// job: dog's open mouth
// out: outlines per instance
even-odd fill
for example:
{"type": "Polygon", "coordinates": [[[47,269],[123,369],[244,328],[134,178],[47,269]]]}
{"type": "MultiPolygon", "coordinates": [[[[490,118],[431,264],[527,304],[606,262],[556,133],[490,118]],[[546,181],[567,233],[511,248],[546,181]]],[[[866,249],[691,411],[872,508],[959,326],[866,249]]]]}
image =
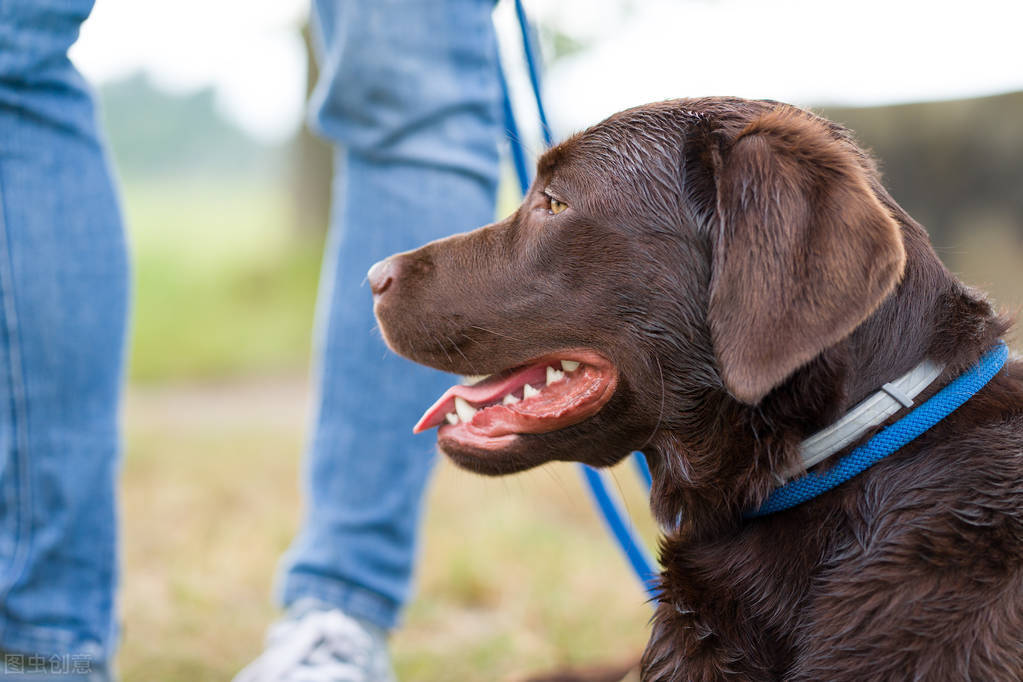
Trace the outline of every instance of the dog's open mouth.
{"type": "Polygon", "coordinates": [[[611,363],[602,356],[591,351],[568,351],[547,356],[484,378],[473,384],[453,386],[428,409],[414,428],[415,434],[440,425],[438,437],[488,449],[500,448],[517,435],[547,433],[576,424],[597,413],[612,396],[617,382],[617,373],[611,363]]]}

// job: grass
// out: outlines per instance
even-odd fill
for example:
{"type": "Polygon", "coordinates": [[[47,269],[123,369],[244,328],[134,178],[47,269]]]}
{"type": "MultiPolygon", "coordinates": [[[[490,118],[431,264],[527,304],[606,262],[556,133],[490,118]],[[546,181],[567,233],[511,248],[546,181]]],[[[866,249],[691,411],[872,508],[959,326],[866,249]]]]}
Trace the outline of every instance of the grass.
{"type": "MultiPolygon", "coordinates": [[[[277,614],[270,601],[273,572],[298,523],[300,505],[297,484],[306,395],[304,382],[279,380],[193,387],[143,387],[130,390],[127,414],[128,438],[124,472],[124,586],[122,604],[125,627],[120,664],[125,682],[224,681],[259,652],[264,628],[277,614]]],[[[441,462],[430,495],[418,581],[419,593],[392,645],[400,679],[445,682],[494,681],[566,664],[626,659],[642,650],[649,611],[640,588],[611,543],[581,487],[575,467],[555,466],[507,479],[482,479],[441,462]]],[[[630,507],[648,537],[653,533],[632,468],[618,475],[630,507]]]]}
{"type": "Polygon", "coordinates": [[[242,181],[230,182],[207,178],[194,178],[186,182],[128,185],[125,197],[135,271],[135,297],[130,377],[137,382],[221,378],[260,373],[303,371],[307,363],[322,243],[319,238],[297,238],[291,223],[287,194],[281,189],[242,181]]]}

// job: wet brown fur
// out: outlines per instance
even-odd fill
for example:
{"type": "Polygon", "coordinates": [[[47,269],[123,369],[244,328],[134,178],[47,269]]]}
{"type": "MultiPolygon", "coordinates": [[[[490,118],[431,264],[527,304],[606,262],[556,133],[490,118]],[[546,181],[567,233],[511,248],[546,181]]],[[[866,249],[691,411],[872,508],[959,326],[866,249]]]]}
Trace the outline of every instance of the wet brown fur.
{"type": "Polygon", "coordinates": [[[503,453],[474,452],[442,440],[439,445],[461,466],[487,474],[509,473],[557,459],[609,466],[637,448],[647,454],[654,475],[651,507],[666,531],[661,544],[662,588],[643,665],[643,680],[1023,680],[1023,365],[1013,360],[986,388],[926,434],[856,478],[801,506],[754,521],[743,521],[742,512],[766,499],[775,474],[798,462],[798,443],[928,356],[948,366],[942,384],[974,363],[1009,327],[978,292],[963,285],[939,263],[924,230],[886,193],[874,164],[843,128],[801,110],[773,102],[711,98],[658,103],[622,112],[559,145],[540,160],[538,177],[520,209],[507,220],[394,257],[395,282],[376,303],[382,330],[394,350],[424,364],[467,375],[498,371],[559,349],[592,348],[607,356],[619,370],[619,388],[602,412],[563,431],[522,437],[503,453]],[[570,206],[552,216],[544,191],[570,206]]]}

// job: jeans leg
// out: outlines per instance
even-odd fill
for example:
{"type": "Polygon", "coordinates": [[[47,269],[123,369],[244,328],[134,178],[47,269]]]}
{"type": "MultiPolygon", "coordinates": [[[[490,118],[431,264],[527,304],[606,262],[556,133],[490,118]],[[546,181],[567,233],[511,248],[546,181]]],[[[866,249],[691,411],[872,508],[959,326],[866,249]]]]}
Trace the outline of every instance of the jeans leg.
{"type": "Polygon", "coordinates": [[[307,509],[304,525],[283,564],[282,589],[285,605],[303,597],[315,597],[386,628],[393,627],[408,596],[422,495],[434,460],[434,435],[411,436],[411,427],[436,396],[451,383],[451,377],[416,365],[387,351],[376,328],[365,273],[379,259],[448,234],[469,230],[493,220],[498,170],[499,96],[490,0],[327,0],[315,4],[321,39],[321,78],[312,100],[312,121],[337,147],[332,223],[322,278],[317,325],[319,405],[306,461],[307,509]]]}
{"type": "Polygon", "coordinates": [[[91,94],[65,55],[92,7],[92,0],[2,0],[0,7],[0,650],[40,654],[107,660],[115,647],[114,595],[117,576],[115,499],[118,443],[118,411],[127,302],[127,260],[119,210],[105,153],[99,138],[91,94]]]}

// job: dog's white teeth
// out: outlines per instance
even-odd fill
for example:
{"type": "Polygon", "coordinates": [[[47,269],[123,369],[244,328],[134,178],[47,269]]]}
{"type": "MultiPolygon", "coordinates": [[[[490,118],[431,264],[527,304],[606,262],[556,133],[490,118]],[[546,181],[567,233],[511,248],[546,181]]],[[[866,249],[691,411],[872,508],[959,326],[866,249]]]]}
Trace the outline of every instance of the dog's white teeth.
{"type": "Polygon", "coordinates": [[[448,423],[452,425],[457,425],[459,422],[459,418],[457,414],[453,412],[445,414],[445,418],[448,423]]]}
{"type": "Polygon", "coordinates": [[[464,422],[470,422],[478,410],[461,397],[455,397],[455,408],[458,418],[464,422]]]}
{"type": "Polygon", "coordinates": [[[539,394],[541,392],[527,383],[523,387],[523,398],[526,399],[530,398],[539,394]]]}
{"type": "Polygon", "coordinates": [[[560,381],[564,379],[564,372],[557,370],[552,367],[548,366],[546,369],[546,384],[549,385],[556,382],[560,381]]]}
{"type": "Polygon", "coordinates": [[[566,360],[562,360],[561,363],[562,369],[566,372],[572,372],[576,370],[580,365],[580,363],[576,361],[566,360]]]}
{"type": "Polygon", "coordinates": [[[511,405],[521,401],[520,399],[510,393],[503,397],[502,404],[505,405],[511,405]]]}
{"type": "Polygon", "coordinates": [[[493,375],[491,374],[486,374],[484,375],[469,375],[463,376],[462,381],[463,385],[471,386],[481,382],[493,375]]]}

